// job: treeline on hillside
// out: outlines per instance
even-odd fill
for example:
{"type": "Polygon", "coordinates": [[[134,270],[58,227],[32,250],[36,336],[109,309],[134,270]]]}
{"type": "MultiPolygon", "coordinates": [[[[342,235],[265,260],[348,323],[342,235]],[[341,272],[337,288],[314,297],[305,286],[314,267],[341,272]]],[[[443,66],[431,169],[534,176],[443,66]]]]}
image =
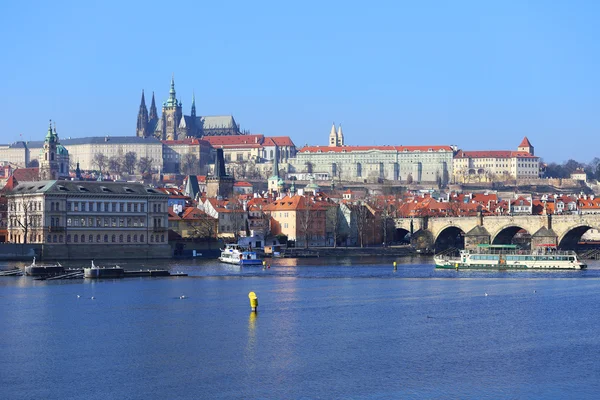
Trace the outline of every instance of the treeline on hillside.
{"type": "Polygon", "coordinates": [[[579,168],[583,169],[586,173],[588,179],[593,179],[600,180],[600,158],[596,157],[588,163],[582,163],[572,159],[569,160],[560,164],[553,162],[547,164],[545,174],[546,177],[557,178],[570,178],[571,173],[575,172],[579,168]]]}

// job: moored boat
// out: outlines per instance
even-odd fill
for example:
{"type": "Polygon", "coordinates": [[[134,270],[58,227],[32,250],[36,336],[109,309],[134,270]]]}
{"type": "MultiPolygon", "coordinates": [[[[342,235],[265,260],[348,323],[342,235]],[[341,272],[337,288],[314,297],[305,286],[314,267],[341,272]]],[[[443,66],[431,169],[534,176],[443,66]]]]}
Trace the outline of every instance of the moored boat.
{"type": "Polygon", "coordinates": [[[577,254],[573,251],[566,251],[558,250],[555,245],[543,245],[533,250],[521,250],[515,245],[495,245],[481,244],[474,250],[461,250],[458,257],[454,256],[442,255],[433,256],[436,268],[457,269],[491,269],[495,270],[524,269],[550,269],[554,270],[559,269],[578,270],[586,268],[586,264],[577,259],[577,254]]]}
{"type": "Polygon", "coordinates": [[[91,263],[91,267],[87,268],[84,268],[84,278],[94,278],[96,279],[101,278],[120,278],[124,276],[124,269],[118,266],[110,267],[100,267],[95,265],[93,260],[91,263]]]}
{"type": "Polygon", "coordinates": [[[219,258],[221,262],[243,266],[252,265],[262,265],[262,260],[257,256],[256,252],[247,249],[237,244],[227,244],[224,249],[221,249],[221,254],[219,258]]]}
{"type": "Polygon", "coordinates": [[[55,265],[40,265],[36,264],[36,258],[34,257],[31,265],[25,267],[25,274],[29,276],[46,276],[59,274],[64,272],[64,268],[59,262],[55,265]]]}

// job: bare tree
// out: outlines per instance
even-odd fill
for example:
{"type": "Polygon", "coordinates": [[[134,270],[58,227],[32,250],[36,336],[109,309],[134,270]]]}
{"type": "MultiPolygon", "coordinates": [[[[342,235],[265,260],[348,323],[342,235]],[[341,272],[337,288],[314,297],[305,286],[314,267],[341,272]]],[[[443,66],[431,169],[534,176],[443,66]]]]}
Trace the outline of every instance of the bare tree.
{"type": "Polygon", "coordinates": [[[336,248],[339,239],[343,216],[340,209],[339,205],[334,204],[326,211],[327,218],[327,222],[328,230],[331,232],[333,241],[333,247],[336,248]]]}
{"type": "Polygon", "coordinates": [[[198,158],[195,154],[191,153],[185,153],[181,159],[180,165],[180,169],[183,174],[188,175],[197,175],[199,172],[199,162],[198,158]]]}
{"type": "Polygon", "coordinates": [[[300,233],[304,239],[304,247],[308,248],[309,241],[311,232],[312,222],[314,203],[308,196],[304,196],[303,207],[297,210],[300,233]]]}
{"type": "Polygon", "coordinates": [[[135,168],[137,161],[137,155],[135,152],[129,151],[131,152],[128,152],[124,155],[123,168],[128,174],[132,174],[135,172],[135,168]]]}
{"type": "Polygon", "coordinates": [[[92,160],[92,165],[97,167],[101,174],[104,171],[108,163],[108,158],[102,153],[95,153],[92,160]]]}
{"type": "Polygon", "coordinates": [[[30,238],[31,233],[30,232],[32,227],[37,226],[39,222],[41,225],[41,217],[34,215],[33,214],[37,207],[38,203],[22,195],[13,198],[11,207],[13,212],[16,216],[12,218],[11,225],[18,228],[23,232],[24,244],[27,244],[30,238]]]}
{"type": "Polygon", "coordinates": [[[409,185],[413,183],[413,178],[411,173],[409,173],[407,177],[407,184],[409,184],[409,185]]]}
{"type": "Polygon", "coordinates": [[[150,173],[152,171],[152,167],[153,159],[148,157],[141,157],[138,162],[137,164],[139,172],[142,174],[150,173]]]}
{"type": "Polygon", "coordinates": [[[114,174],[119,175],[121,174],[123,167],[122,169],[123,163],[121,157],[117,156],[113,156],[109,158],[108,164],[108,168],[110,172],[114,174]]]}
{"type": "Polygon", "coordinates": [[[393,221],[394,213],[394,206],[385,201],[381,209],[380,218],[382,228],[383,238],[383,245],[385,248],[388,244],[388,237],[390,233],[391,229],[393,229],[394,225],[393,221]]]}
{"type": "Polygon", "coordinates": [[[369,227],[369,217],[370,211],[364,202],[361,201],[355,208],[356,214],[356,224],[359,242],[361,247],[365,247],[364,246],[366,239],[367,231],[369,227]]]}

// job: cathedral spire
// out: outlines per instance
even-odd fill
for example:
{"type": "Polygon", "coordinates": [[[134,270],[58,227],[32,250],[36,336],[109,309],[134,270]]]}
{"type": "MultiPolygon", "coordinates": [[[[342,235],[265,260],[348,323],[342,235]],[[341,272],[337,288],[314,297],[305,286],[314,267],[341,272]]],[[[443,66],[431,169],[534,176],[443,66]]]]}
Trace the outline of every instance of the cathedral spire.
{"type": "Polygon", "coordinates": [[[146,107],[145,101],[144,90],[142,90],[142,94],[140,106],[137,119],[136,135],[139,137],[148,137],[148,111],[146,107]]]}
{"type": "Polygon", "coordinates": [[[176,94],[174,80],[174,75],[173,73],[171,81],[169,94],[169,98],[167,102],[170,105],[177,106],[176,94]]]}
{"type": "Polygon", "coordinates": [[[149,116],[149,121],[157,121],[158,119],[157,111],[155,101],[155,96],[153,91],[152,93],[152,97],[149,116]]]}
{"type": "Polygon", "coordinates": [[[195,97],[195,93],[193,92],[192,100],[191,111],[191,118],[194,119],[196,118],[196,114],[195,97]]]}

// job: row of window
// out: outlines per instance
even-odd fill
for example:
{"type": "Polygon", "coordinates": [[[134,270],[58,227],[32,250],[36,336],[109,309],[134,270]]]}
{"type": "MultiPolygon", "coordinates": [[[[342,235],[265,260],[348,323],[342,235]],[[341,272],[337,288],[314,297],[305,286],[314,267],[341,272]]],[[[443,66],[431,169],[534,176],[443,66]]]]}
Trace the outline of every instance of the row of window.
{"type": "Polygon", "coordinates": [[[12,211],[19,211],[17,212],[24,211],[41,211],[42,209],[42,202],[40,201],[32,201],[25,200],[21,201],[16,201],[10,202],[9,206],[9,210],[12,211]]]}
{"type": "MultiPolygon", "coordinates": [[[[145,218],[143,217],[93,217],[67,218],[67,227],[82,227],[145,227],[145,218]]],[[[56,219],[52,218],[51,221],[51,226],[60,226],[60,219],[58,216],[56,219]],[[52,225],[53,222],[57,225],[52,225]]]]}
{"type": "MultiPolygon", "coordinates": [[[[101,202],[71,201],[67,203],[67,211],[76,212],[136,212],[145,212],[145,203],[117,202],[101,202]]],[[[50,211],[60,211],[60,203],[51,202],[50,207],[50,211]]],[[[162,206],[159,204],[158,212],[161,212],[162,206]]],[[[154,204],[154,212],[156,212],[157,206],[158,205],[154,204]]]]}
{"type": "MultiPolygon", "coordinates": [[[[66,239],[67,243],[86,243],[86,238],[88,243],[125,243],[123,242],[132,243],[138,243],[138,234],[130,235],[132,234],[125,235],[121,234],[117,236],[116,234],[110,235],[106,234],[102,235],[98,234],[94,236],[91,234],[87,235],[83,234],[79,235],[75,235],[67,234],[66,239]]],[[[47,235],[47,242],[57,242],[57,235],[47,235]]],[[[139,242],[144,243],[145,236],[143,234],[139,236],[139,242]]],[[[161,235],[160,241],[165,242],[165,235],[161,235]]],[[[58,235],[58,242],[62,242],[62,235],[58,235]]],[[[155,240],[155,235],[151,235],[151,241],[155,240]]],[[[156,238],[157,243],[159,238],[156,238]]]]}

